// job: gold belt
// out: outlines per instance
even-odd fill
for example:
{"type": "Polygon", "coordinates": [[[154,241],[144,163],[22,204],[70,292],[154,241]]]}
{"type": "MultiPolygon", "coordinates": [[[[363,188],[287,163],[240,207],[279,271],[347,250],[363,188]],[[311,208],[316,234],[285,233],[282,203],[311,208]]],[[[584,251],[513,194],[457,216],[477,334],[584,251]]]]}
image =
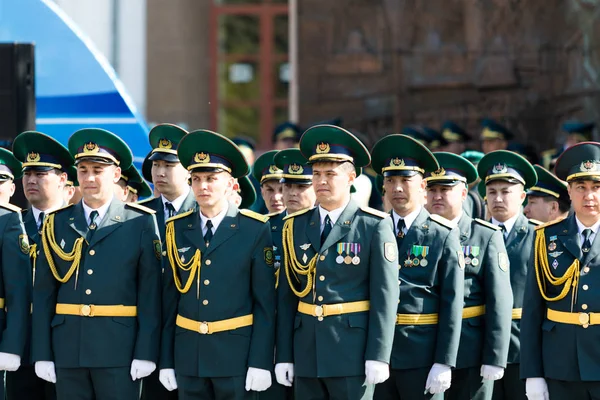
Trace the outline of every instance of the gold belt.
{"type": "Polygon", "coordinates": [[[438,323],[438,314],[397,314],[396,325],[430,325],[438,323]]]}
{"type": "Polygon", "coordinates": [[[467,319],[476,317],[481,316],[485,314],[485,305],[478,305],[480,306],[475,306],[467,307],[463,309],[462,317],[463,319],[467,319]]]}
{"type": "Polygon", "coordinates": [[[560,323],[578,325],[580,325],[586,328],[590,325],[596,325],[600,324],[600,313],[577,313],[565,312],[548,309],[547,312],[547,316],[548,320],[560,323]]]}
{"type": "Polygon", "coordinates": [[[5,300],[4,298],[0,298],[0,309],[3,309],[5,306],[5,300]]]}
{"type": "Polygon", "coordinates": [[[56,314],[71,315],[89,317],[133,317],[137,316],[137,306],[111,305],[64,304],[60,303],[56,305],[56,314]]]}
{"type": "Polygon", "coordinates": [[[514,308],[516,309],[512,309],[512,319],[521,319],[522,315],[522,308],[514,308]]]}
{"type": "Polygon", "coordinates": [[[298,312],[315,317],[323,317],[351,313],[368,311],[370,308],[370,302],[366,299],[365,301],[361,301],[342,303],[317,305],[300,302],[298,304],[298,312]]]}
{"type": "Polygon", "coordinates": [[[176,320],[176,326],[202,334],[209,334],[226,331],[234,330],[242,327],[251,326],[253,323],[253,314],[212,322],[201,322],[186,318],[178,314],[176,320]]]}

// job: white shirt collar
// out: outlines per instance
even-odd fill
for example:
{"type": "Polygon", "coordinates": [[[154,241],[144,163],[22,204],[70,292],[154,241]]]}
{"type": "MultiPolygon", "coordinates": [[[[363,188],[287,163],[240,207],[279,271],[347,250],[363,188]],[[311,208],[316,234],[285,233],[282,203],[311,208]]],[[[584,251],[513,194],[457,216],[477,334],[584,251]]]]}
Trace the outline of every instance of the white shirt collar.
{"type": "Polygon", "coordinates": [[[590,227],[587,227],[582,224],[579,219],[575,215],[576,223],[578,228],[578,232],[583,241],[583,235],[582,233],[584,229],[591,229],[592,233],[590,237],[590,242],[593,243],[595,237],[598,232],[600,225],[600,221],[596,222],[595,224],[590,227]]]}
{"type": "Polygon", "coordinates": [[[330,221],[331,219],[332,226],[335,225],[340,216],[345,209],[348,205],[350,201],[350,197],[348,200],[342,207],[329,211],[326,210],[319,205],[318,209],[319,209],[320,220],[321,226],[321,233],[323,231],[326,216],[329,215],[330,221]]]}
{"type": "Polygon", "coordinates": [[[210,219],[212,223],[213,227],[213,233],[215,233],[218,227],[226,215],[228,210],[229,205],[227,202],[227,204],[221,212],[214,217],[210,218],[208,218],[201,213],[203,212],[199,211],[199,212],[203,234],[206,234],[207,229],[206,226],[207,221],[210,219]]]}
{"type": "Polygon", "coordinates": [[[165,213],[165,215],[168,215],[168,211],[166,208],[166,203],[168,202],[172,204],[175,210],[175,213],[179,213],[180,209],[181,208],[191,189],[187,186],[187,190],[185,190],[183,194],[172,201],[167,200],[161,193],[161,196],[162,202],[165,213]]]}
{"type": "Polygon", "coordinates": [[[463,214],[462,210],[457,217],[451,220],[451,221],[454,226],[458,226],[459,221],[463,215],[463,214]]]}
{"type": "Polygon", "coordinates": [[[93,209],[88,206],[83,199],[82,202],[81,200],[84,211],[86,222],[89,226],[90,220],[90,215],[93,210],[99,211],[98,212],[98,216],[95,221],[98,226],[106,214],[111,203],[112,203],[113,199],[112,197],[111,200],[106,203],[99,208],[97,209],[93,209]]]}
{"type": "Polygon", "coordinates": [[[505,226],[506,232],[506,236],[507,238],[510,234],[520,214],[518,212],[516,215],[510,218],[506,221],[505,222],[501,222],[492,217],[491,222],[495,225],[500,226],[498,225],[503,224],[505,226]]]}
{"type": "Polygon", "coordinates": [[[397,231],[398,221],[401,219],[404,219],[406,233],[408,231],[418,216],[421,211],[421,207],[419,206],[418,208],[404,217],[400,217],[395,211],[396,210],[392,210],[392,213],[394,225],[394,230],[397,231]]]}

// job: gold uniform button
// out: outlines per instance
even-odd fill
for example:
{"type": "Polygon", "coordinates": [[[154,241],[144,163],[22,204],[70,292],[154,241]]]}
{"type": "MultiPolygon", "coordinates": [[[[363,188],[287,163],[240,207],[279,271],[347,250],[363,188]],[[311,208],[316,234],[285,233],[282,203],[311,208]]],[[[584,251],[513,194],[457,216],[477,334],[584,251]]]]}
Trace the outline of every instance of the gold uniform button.
{"type": "Polygon", "coordinates": [[[583,285],[582,289],[587,291],[589,288],[589,286],[587,285],[583,285]]]}
{"type": "Polygon", "coordinates": [[[323,321],[324,318],[321,316],[319,316],[318,319],[318,321],[323,321]]]}
{"type": "Polygon", "coordinates": [[[323,301],[323,296],[318,296],[318,301],[323,301]]]}
{"type": "Polygon", "coordinates": [[[211,265],[211,260],[206,260],[205,263],[207,265],[211,265]]]}
{"type": "Polygon", "coordinates": [[[322,281],[326,280],[325,279],[325,277],[326,276],[323,275],[319,276],[319,280],[322,281]]]}
{"type": "Polygon", "coordinates": [[[210,283],[211,282],[207,279],[205,280],[204,281],[204,285],[209,285],[210,283]]]}
{"type": "Polygon", "coordinates": [[[89,295],[93,292],[89,289],[86,289],[85,293],[87,294],[85,295],[89,295]]]}
{"type": "Polygon", "coordinates": [[[591,270],[590,269],[589,267],[585,267],[583,270],[584,273],[587,273],[591,270]]]}
{"type": "Polygon", "coordinates": [[[202,304],[204,305],[208,305],[209,303],[209,301],[207,300],[203,300],[202,304]]]}
{"type": "Polygon", "coordinates": [[[581,308],[584,310],[587,310],[588,309],[588,305],[586,304],[582,304],[581,308]]]}
{"type": "Polygon", "coordinates": [[[88,269],[87,272],[88,275],[92,275],[93,274],[93,270],[92,269],[88,269]]]}
{"type": "Polygon", "coordinates": [[[95,250],[90,250],[89,253],[89,255],[94,256],[95,254],[95,250]]]}
{"type": "Polygon", "coordinates": [[[320,256],[320,261],[324,261],[326,257],[323,255],[320,256]]]}

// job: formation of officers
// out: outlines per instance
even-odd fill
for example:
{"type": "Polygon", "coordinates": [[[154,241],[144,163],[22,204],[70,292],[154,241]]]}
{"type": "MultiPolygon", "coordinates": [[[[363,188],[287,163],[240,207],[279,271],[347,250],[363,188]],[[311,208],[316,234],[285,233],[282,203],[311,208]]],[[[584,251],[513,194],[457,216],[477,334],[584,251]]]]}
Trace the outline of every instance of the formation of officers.
{"type": "MultiPolygon", "coordinates": [[[[384,136],[369,151],[357,136],[335,125],[318,124],[303,132],[297,147],[266,152],[251,165],[244,149],[224,136],[207,130],[188,132],[174,125],[160,124],[150,131],[151,150],[140,174],[133,166],[131,149],[117,136],[102,129],[83,129],[70,136],[67,148],[41,132],[24,132],[15,139],[12,152],[0,148],[0,325],[0,370],[5,370],[5,399],[111,400],[116,399],[295,399],[300,400],[409,399],[600,399],[600,301],[594,285],[600,281],[600,244],[596,243],[600,220],[600,143],[584,141],[561,151],[552,172],[507,149],[488,149],[487,154],[431,152],[414,131],[384,136]],[[360,176],[367,167],[376,173],[375,186],[382,194],[385,211],[369,208],[351,193],[361,186],[360,176]],[[30,208],[24,211],[8,203],[20,178],[30,208]],[[264,215],[248,209],[258,200],[254,181],[270,214],[264,215]],[[154,185],[153,193],[142,175],[154,185]]],[[[482,136],[495,142],[506,132],[492,121],[485,125],[482,136]]],[[[454,124],[444,131],[448,141],[463,135],[454,124]]]]}

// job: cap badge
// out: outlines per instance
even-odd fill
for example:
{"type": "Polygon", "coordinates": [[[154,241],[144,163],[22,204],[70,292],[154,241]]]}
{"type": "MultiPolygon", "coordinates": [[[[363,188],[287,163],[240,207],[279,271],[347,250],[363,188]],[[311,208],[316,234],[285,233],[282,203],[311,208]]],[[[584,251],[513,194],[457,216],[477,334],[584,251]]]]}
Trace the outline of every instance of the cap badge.
{"type": "Polygon", "coordinates": [[[41,158],[39,153],[33,152],[31,152],[27,154],[27,162],[39,162],[41,158]]]}
{"type": "Polygon", "coordinates": [[[445,175],[446,173],[445,169],[443,168],[441,168],[431,173],[431,176],[434,177],[440,177],[445,175]]]}
{"type": "Polygon", "coordinates": [[[293,163],[295,164],[290,164],[288,169],[290,174],[294,174],[297,175],[302,174],[304,171],[302,165],[293,163]]]}
{"type": "Polygon", "coordinates": [[[83,152],[86,153],[93,154],[98,153],[100,149],[97,143],[92,142],[88,142],[84,144],[83,148],[83,152]]]}
{"type": "Polygon", "coordinates": [[[505,173],[508,171],[507,165],[503,163],[498,163],[493,166],[492,173],[496,174],[500,174],[505,173]]]}
{"type": "Polygon", "coordinates": [[[397,157],[390,160],[390,166],[398,167],[402,167],[405,166],[405,162],[404,160],[397,157]]]}
{"type": "Polygon", "coordinates": [[[209,154],[204,152],[200,152],[195,154],[194,159],[195,162],[203,164],[204,163],[209,163],[210,161],[210,156],[209,154]]]}
{"type": "Polygon", "coordinates": [[[582,162],[580,166],[580,171],[585,172],[589,172],[598,170],[598,162],[594,160],[587,160],[583,162],[582,162]]]}
{"type": "Polygon", "coordinates": [[[269,168],[269,173],[274,174],[283,172],[275,165],[270,165],[269,168]]]}
{"type": "Polygon", "coordinates": [[[159,140],[158,147],[162,149],[172,149],[172,143],[169,139],[163,138],[159,140]]]}
{"type": "Polygon", "coordinates": [[[318,154],[326,154],[330,152],[330,147],[329,143],[322,142],[317,145],[316,152],[318,154]]]}

